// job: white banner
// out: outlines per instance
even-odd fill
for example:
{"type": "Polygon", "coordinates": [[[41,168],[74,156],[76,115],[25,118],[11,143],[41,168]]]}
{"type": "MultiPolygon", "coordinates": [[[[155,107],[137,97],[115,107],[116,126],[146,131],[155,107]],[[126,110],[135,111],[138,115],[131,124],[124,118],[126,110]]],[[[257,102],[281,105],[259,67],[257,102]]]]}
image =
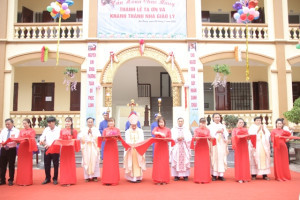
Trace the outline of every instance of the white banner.
{"type": "Polygon", "coordinates": [[[88,43],[88,47],[87,64],[87,103],[86,114],[86,118],[91,117],[95,119],[96,119],[96,57],[97,43],[88,43]]]}
{"type": "Polygon", "coordinates": [[[190,127],[194,128],[199,126],[198,125],[199,118],[198,111],[198,92],[199,94],[198,87],[198,75],[197,56],[196,57],[197,49],[197,43],[195,42],[190,42],[192,43],[188,43],[188,66],[189,86],[189,98],[190,104],[189,102],[190,112],[190,117],[189,115],[190,123],[190,127]]]}
{"type": "Polygon", "coordinates": [[[98,37],[101,38],[186,38],[186,0],[98,0],[98,37]]]}

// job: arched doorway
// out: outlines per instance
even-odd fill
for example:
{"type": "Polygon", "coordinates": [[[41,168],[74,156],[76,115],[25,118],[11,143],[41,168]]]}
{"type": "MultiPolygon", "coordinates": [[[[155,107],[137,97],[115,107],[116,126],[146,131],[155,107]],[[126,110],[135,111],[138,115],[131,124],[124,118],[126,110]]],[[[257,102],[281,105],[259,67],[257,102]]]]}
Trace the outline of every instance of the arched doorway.
{"type": "MultiPolygon", "coordinates": [[[[111,67],[111,61],[107,62],[105,66],[100,80],[101,84],[104,88],[104,107],[111,109],[114,117],[123,117],[127,119],[128,114],[130,110],[124,113],[115,107],[121,104],[129,103],[129,99],[136,97],[138,98],[138,78],[146,75],[144,74],[137,74],[137,69],[140,69],[140,72],[146,73],[147,70],[157,71],[162,77],[163,81],[167,82],[167,78],[163,78],[168,76],[170,77],[169,90],[170,95],[173,109],[171,108],[172,112],[175,107],[181,107],[181,90],[184,83],[184,79],[181,70],[176,61],[175,60],[173,68],[171,62],[166,62],[169,55],[165,52],[159,49],[150,46],[146,46],[143,55],[140,54],[139,46],[135,46],[123,50],[117,53],[116,56],[119,62],[114,62],[111,67]],[[127,94],[124,101],[124,97],[121,103],[117,101],[121,99],[119,96],[121,95],[115,95],[113,90],[117,90],[118,93],[117,85],[124,85],[120,83],[127,80],[133,84],[130,85],[135,85],[135,92],[130,91],[130,88],[127,89],[129,94],[127,94]],[[127,74],[126,77],[123,77],[121,82],[118,80],[123,76],[122,70],[124,70],[123,72],[127,74]],[[116,100],[112,99],[117,96],[116,100]]],[[[159,96],[155,93],[151,96],[157,98],[162,96],[160,91],[159,96]]],[[[124,125],[120,123],[120,128],[122,129],[124,125]]],[[[121,93],[127,90],[123,89],[121,93]]],[[[170,118],[173,120],[173,117],[170,118]]]]}

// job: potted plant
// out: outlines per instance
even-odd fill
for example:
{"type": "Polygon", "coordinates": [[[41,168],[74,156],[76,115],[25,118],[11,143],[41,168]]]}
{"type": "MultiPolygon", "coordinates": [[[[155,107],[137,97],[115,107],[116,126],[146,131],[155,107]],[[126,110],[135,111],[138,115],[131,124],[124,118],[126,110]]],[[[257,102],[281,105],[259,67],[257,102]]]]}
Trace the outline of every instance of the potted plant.
{"type": "MultiPolygon", "coordinates": [[[[291,110],[284,113],[284,117],[290,122],[295,123],[297,126],[300,122],[300,96],[299,98],[295,100],[293,108],[291,110]]],[[[295,141],[290,141],[290,147],[294,148],[295,150],[296,159],[296,163],[300,163],[300,140],[293,140],[295,141]]],[[[294,133],[295,136],[299,136],[299,133],[294,133]]]]}
{"type": "Polygon", "coordinates": [[[229,132],[231,132],[232,129],[235,128],[238,121],[238,117],[233,115],[225,115],[223,118],[224,122],[225,120],[225,125],[229,132]]]}
{"type": "Polygon", "coordinates": [[[214,71],[216,72],[216,76],[215,79],[212,84],[214,88],[219,87],[219,86],[226,87],[227,80],[225,79],[227,79],[227,75],[231,74],[230,73],[230,70],[228,65],[224,64],[218,65],[220,64],[215,64],[217,65],[212,66],[214,71]]]}
{"type": "Polygon", "coordinates": [[[78,73],[78,69],[76,68],[71,67],[67,67],[64,72],[65,76],[63,84],[67,85],[66,86],[66,89],[68,92],[69,88],[70,87],[71,87],[71,91],[77,90],[76,89],[77,82],[76,77],[76,73],[78,73]]]}
{"type": "MultiPolygon", "coordinates": [[[[51,116],[45,116],[44,120],[41,120],[39,123],[39,127],[42,128],[46,128],[48,126],[48,122],[47,121],[48,117],[53,117],[51,116]]],[[[57,127],[59,123],[59,120],[56,119],[55,124],[57,127]]]]}

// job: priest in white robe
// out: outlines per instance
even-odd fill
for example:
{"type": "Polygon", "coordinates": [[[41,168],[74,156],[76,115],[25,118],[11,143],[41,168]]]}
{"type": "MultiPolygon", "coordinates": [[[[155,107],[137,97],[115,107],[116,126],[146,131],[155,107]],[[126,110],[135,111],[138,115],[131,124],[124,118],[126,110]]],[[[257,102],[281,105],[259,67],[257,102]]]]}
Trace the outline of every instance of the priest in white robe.
{"type": "Polygon", "coordinates": [[[92,118],[88,118],[87,121],[87,127],[83,129],[79,135],[79,138],[81,142],[82,160],[82,165],[84,169],[84,178],[86,182],[93,181],[97,182],[100,175],[100,150],[98,147],[98,137],[100,137],[100,131],[95,127],[94,126],[94,119],[92,118]]]}
{"type": "Polygon", "coordinates": [[[212,115],[213,121],[208,127],[210,131],[211,137],[216,138],[216,145],[212,146],[211,151],[211,163],[212,179],[213,181],[220,180],[224,181],[224,172],[226,171],[227,167],[227,162],[228,148],[227,143],[228,145],[228,133],[226,129],[226,126],[220,122],[221,118],[220,114],[216,113],[212,115]]]}
{"type": "Polygon", "coordinates": [[[262,124],[261,118],[259,117],[255,117],[254,120],[254,124],[251,125],[248,131],[250,135],[256,135],[256,147],[255,149],[251,141],[248,141],[249,156],[250,164],[250,171],[252,176],[252,180],[255,180],[257,175],[262,175],[264,180],[269,180],[268,176],[267,175],[271,173],[270,168],[270,153],[271,155],[270,146],[270,133],[266,126],[262,124]]]}
{"type": "Polygon", "coordinates": [[[124,159],[125,177],[128,181],[136,183],[142,182],[141,181],[143,177],[143,170],[146,170],[146,167],[145,156],[138,153],[134,147],[135,144],[144,141],[144,134],[142,129],[137,127],[138,118],[136,114],[132,113],[129,117],[130,127],[125,133],[125,142],[132,146],[131,148],[124,152],[124,159]]]}
{"type": "Polygon", "coordinates": [[[190,163],[191,153],[190,146],[192,138],[192,135],[189,129],[183,126],[184,124],[184,119],[180,117],[177,121],[178,126],[175,127],[171,129],[171,132],[172,138],[175,142],[175,145],[171,148],[170,152],[171,166],[171,174],[174,178],[174,181],[178,181],[182,176],[185,181],[189,180],[188,179],[189,174],[190,176],[190,163]]]}

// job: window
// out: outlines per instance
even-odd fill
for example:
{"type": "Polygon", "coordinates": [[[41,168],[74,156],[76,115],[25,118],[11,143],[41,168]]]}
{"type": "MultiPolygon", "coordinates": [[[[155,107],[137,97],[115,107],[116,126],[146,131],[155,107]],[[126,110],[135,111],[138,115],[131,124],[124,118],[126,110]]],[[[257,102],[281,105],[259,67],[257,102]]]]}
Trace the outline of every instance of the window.
{"type": "Polygon", "coordinates": [[[231,110],[251,110],[252,100],[251,90],[251,86],[250,83],[230,83],[230,92],[231,106],[231,110]]]}

